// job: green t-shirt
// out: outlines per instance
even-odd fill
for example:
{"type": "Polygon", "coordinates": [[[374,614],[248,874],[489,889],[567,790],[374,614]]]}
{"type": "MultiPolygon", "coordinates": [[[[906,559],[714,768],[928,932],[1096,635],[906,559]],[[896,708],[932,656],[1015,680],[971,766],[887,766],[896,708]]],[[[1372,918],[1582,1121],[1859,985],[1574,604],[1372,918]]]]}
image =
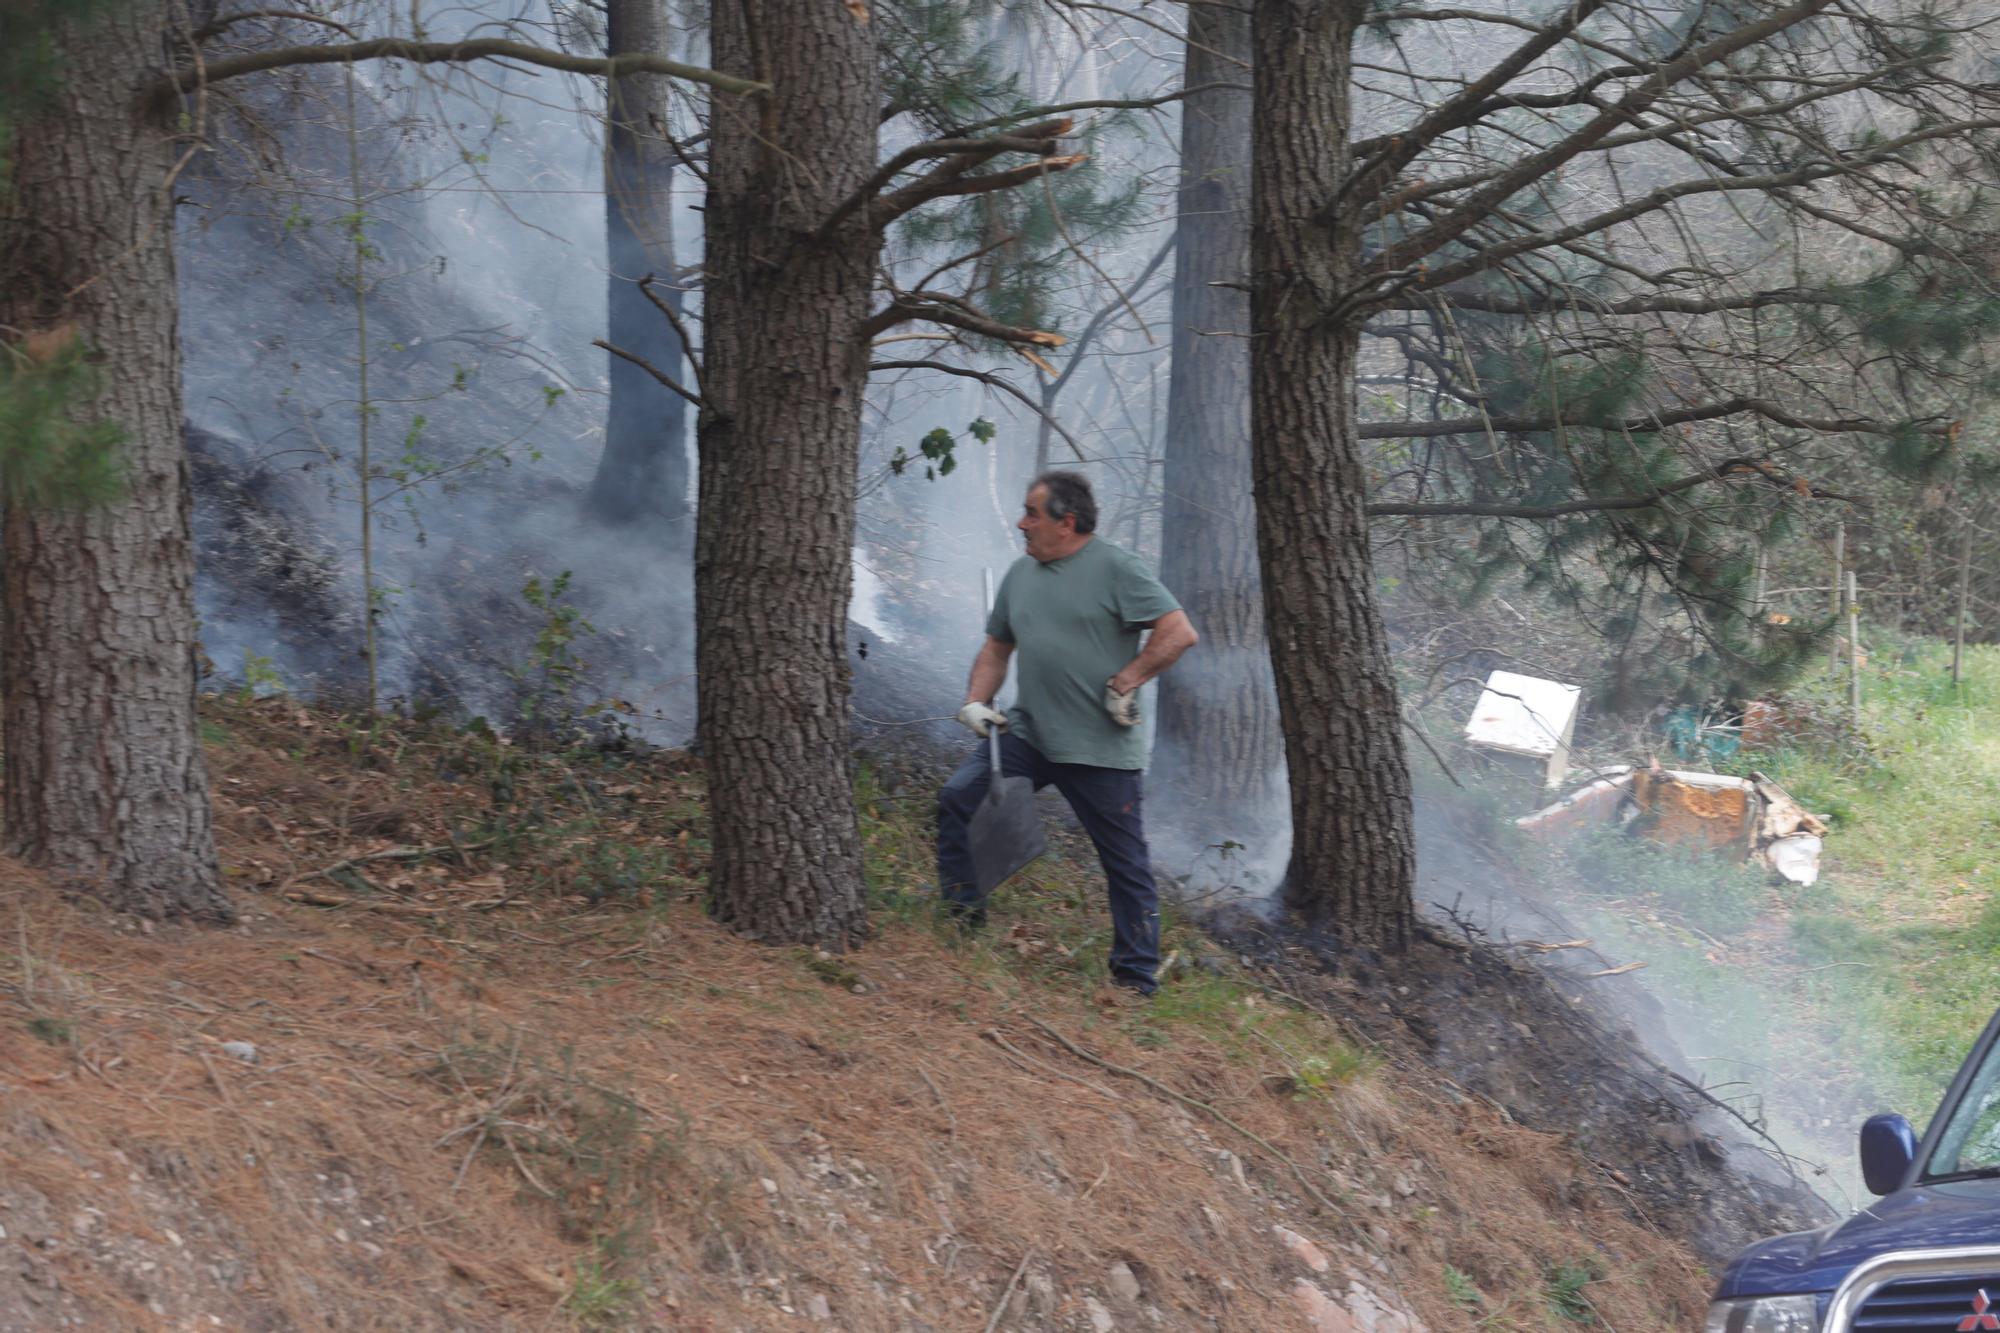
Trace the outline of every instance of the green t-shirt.
{"type": "Polygon", "coordinates": [[[1066,558],[1045,563],[1025,556],[1015,562],[1002,581],[986,626],[989,636],[1016,646],[1016,701],[1009,711],[1010,729],[1053,762],[1136,770],[1145,767],[1144,728],[1118,726],[1102,704],[1108,680],[1137,656],[1143,631],[1155,620],[1180,608],[1176,600],[1138,557],[1096,536],[1066,558]]]}

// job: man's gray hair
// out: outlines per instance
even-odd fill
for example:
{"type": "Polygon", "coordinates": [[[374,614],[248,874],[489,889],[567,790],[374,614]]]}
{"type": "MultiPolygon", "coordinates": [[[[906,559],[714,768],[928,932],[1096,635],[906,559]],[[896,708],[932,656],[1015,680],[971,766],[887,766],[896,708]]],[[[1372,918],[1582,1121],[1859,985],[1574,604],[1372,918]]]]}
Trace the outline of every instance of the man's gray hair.
{"type": "Polygon", "coordinates": [[[1099,510],[1089,480],[1077,471],[1053,470],[1036,475],[1029,490],[1038,486],[1047,488],[1045,511],[1048,518],[1058,522],[1072,515],[1076,518],[1075,531],[1080,534],[1094,533],[1099,510]]]}

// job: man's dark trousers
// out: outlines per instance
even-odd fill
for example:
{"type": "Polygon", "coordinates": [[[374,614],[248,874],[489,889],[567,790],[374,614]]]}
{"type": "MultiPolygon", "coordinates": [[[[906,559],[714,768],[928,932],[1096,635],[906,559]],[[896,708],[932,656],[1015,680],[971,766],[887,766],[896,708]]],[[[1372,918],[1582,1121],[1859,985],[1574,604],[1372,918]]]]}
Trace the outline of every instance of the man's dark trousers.
{"type": "MultiPolygon", "coordinates": [[[[1003,732],[1000,749],[1002,776],[1028,776],[1037,791],[1052,783],[1066,799],[1097,849],[1107,879],[1114,936],[1110,959],[1113,981],[1150,993],[1155,989],[1159,933],[1158,897],[1142,825],[1142,771],[1051,762],[1027,742],[1003,732]]],[[[984,902],[977,890],[969,846],[969,825],[989,787],[991,762],[988,742],[982,740],[940,792],[938,816],[939,883],[946,900],[974,919],[983,917],[984,902]]]]}

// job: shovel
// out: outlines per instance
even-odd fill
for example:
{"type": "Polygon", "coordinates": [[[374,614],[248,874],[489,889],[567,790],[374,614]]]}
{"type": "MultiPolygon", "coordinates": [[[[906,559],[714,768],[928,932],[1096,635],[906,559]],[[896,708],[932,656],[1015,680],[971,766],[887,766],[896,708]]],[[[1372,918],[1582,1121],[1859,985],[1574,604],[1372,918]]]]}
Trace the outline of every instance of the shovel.
{"type": "MultiPolygon", "coordinates": [[[[1045,842],[1036,807],[1032,780],[1026,776],[1002,777],[999,728],[988,727],[990,774],[987,792],[969,823],[969,843],[977,891],[982,901],[1001,883],[1044,852],[1045,842]]],[[[985,601],[989,616],[993,605],[993,586],[990,568],[984,572],[985,601]]]]}

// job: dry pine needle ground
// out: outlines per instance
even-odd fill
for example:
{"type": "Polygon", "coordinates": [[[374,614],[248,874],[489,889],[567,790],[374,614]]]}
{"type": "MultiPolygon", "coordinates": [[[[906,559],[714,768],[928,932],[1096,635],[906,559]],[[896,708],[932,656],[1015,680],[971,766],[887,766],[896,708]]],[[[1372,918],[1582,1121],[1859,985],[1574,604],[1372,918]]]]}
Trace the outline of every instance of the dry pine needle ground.
{"type": "Polygon", "coordinates": [[[1093,1301],[1125,1328],[1306,1329],[1301,1280],[1339,1296],[1350,1273],[1435,1327],[1572,1328],[1615,1310],[1618,1330],[1685,1328],[1698,1316],[1705,1281],[1683,1248],[1643,1226],[1588,1163],[1398,1062],[1358,1058],[1332,1021],[1294,1013],[1250,984],[1189,970],[1151,1010],[1103,1004],[1090,972],[1102,945],[1093,869],[1064,863],[1014,894],[991,935],[969,948],[936,929],[911,897],[925,857],[916,803],[864,791],[871,856],[884,892],[877,940],[846,959],[745,944],[700,914],[700,774],[679,755],[628,761],[512,753],[491,740],[411,726],[363,729],[282,701],[210,703],[218,828],[245,920],[238,929],[139,925],[63,899],[28,871],[0,861],[0,1329],[555,1329],[584,1326],[682,1329],[1087,1327],[1093,1301]],[[1280,1224],[1314,1240],[1332,1264],[1320,1274],[1273,1233],[1280,1224]]]}

